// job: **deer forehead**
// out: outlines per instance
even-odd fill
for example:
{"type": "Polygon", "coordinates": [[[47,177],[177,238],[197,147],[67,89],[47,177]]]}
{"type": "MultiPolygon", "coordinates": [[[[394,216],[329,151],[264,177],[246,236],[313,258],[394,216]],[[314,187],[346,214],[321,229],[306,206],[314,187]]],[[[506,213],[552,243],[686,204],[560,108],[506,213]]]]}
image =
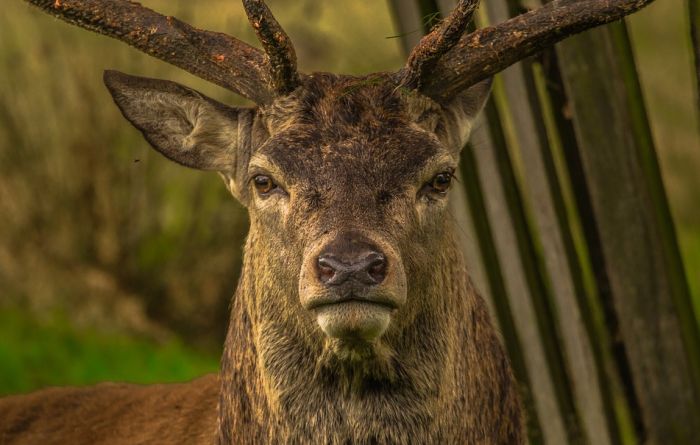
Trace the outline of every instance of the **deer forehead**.
{"type": "Polygon", "coordinates": [[[341,137],[345,132],[368,131],[384,131],[389,127],[400,126],[409,123],[417,123],[427,130],[435,130],[434,124],[442,109],[437,103],[422,94],[403,88],[398,88],[389,75],[380,73],[359,77],[326,73],[313,73],[303,79],[302,86],[292,94],[279,98],[272,104],[261,109],[270,134],[274,134],[292,126],[307,124],[325,129],[341,137]]]}
{"type": "MultiPolygon", "coordinates": [[[[415,179],[429,165],[454,162],[450,150],[439,140],[434,131],[440,116],[440,108],[427,98],[402,92],[381,77],[372,76],[363,78],[316,73],[305,80],[305,85],[294,94],[277,101],[271,107],[260,109],[268,136],[255,150],[253,158],[274,166],[272,170],[291,182],[307,182],[316,178],[327,184],[329,180],[336,182],[387,184],[415,179]]],[[[261,163],[251,162],[252,169],[261,163]]]]}

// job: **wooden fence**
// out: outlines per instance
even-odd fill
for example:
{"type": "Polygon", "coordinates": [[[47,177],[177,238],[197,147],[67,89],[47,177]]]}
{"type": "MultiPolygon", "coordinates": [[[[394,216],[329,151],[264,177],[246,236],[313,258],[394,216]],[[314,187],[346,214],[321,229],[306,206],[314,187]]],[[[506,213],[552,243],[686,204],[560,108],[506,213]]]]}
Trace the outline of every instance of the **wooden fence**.
{"type": "MultiPolygon", "coordinates": [[[[475,284],[489,302],[520,383],[528,415],[529,443],[564,444],[695,444],[700,438],[700,338],[656,157],[625,24],[620,22],[571,38],[550,51],[510,67],[496,78],[493,94],[461,158],[461,187],[451,203],[462,232],[462,244],[475,284]]],[[[430,19],[450,11],[457,0],[390,0],[404,48],[408,52],[429,26],[430,19]]],[[[524,11],[517,0],[483,0],[477,21],[480,26],[501,22],[524,11]]]]}

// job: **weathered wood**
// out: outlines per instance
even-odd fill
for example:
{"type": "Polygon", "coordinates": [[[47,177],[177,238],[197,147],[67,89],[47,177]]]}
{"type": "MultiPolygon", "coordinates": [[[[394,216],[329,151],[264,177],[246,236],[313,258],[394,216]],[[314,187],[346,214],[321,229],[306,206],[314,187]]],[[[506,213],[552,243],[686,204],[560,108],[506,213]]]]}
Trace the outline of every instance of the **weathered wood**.
{"type": "Polygon", "coordinates": [[[559,193],[563,198],[564,211],[560,211],[560,218],[564,221],[561,226],[569,229],[568,236],[562,238],[573,268],[572,278],[578,299],[582,321],[591,340],[590,345],[599,384],[604,412],[599,414],[605,417],[609,428],[612,442],[633,445],[637,444],[632,412],[635,402],[627,399],[624,388],[621,364],[616,361],[609,330],[606,323],[604,307],[601,303],[590,257],[581,225],[581,214],[591,215],[590,203],[580,169],[571,168],[579,165],[578,147],[555,51],[547,50],[532,67],[542,72],[542,77],[535,76],[539,93],[547,99],[541,99],[544,122],[548,132],[555,134],[551,137],[551,154],[558,179],[559,193]],[[576,193],[582,195],[577,199],[576,193]]]}
{"type": "Polygon", "coordinates": [[[388,4],[392,12],[394,19],[395,26],[398,31],[394,37],[398,39],[405,54],[409,54],[413,48],[417,45],[423,35],[424,29],[423,24],[423,20],[420,9],[416,7],[415,2],[408,0],[390,0],[388,4]]]}
{"type": "Polygon", "coordinates": [[[542,257],[542,272],[546,277],[551,293],[551,308],[555,319],[551,325],[557,331],[541,333],[557,339],[565,360],[558,363],[562,376],[559,391],[566,407],[570,442],[584,442],[586,437],[590,443],[606,444],[611,442],[604,413],[602,398],[589,338],[583,322],[573,279],[572,260],[567,254],[564,244],[568,229],[566,222],[560,220],[562,202],[558,183],[551,164],[550,149],[543,126],[539,105],[533,95],[531,65],[523,62],[506,70],[503,74],[505,92],[512,118],[515,136],[522,166],[524,192],[529,206],[534,231],[533,236],[539,241],[542,257]]]}
{"type": "Polygon", "coordinates": [[[574,124],[580,147],[581,166],[592,208],[591,220],[584,220],[588,243],[593,255],[602,298],[609,301],[613,312],[610,326],[612,337],[619,337],[618,351],[628,359],[633,385],[634,397],[638,398],[642,424],[638,432],[640,441],[647,443],[695,443],[700,435],[698,387],[700,376],[698,364],[699,348],[697,327],[690,304],[687,286],[656,159],[624,24],[616,24],[577,37],[561,44],[557,49],[567,93],[574,116],[574,124]]]}
{"type": "MultiPolygon", "coordinates": [[[[538,96],[531,61],[525,60],[503,71],[502,75],[504,88],[512,123],[513,141],[517,148],[521,164],[522,186],[530,211],[533,228],[532,235],[538,242],[542,253],[541,270],[550,288],[551,309],[554,319],[550,326],[556,331],[541,334],[559,339],[557,347],[562,349],[563,359],[558,364],[561,382],[559,389],[561,402],[567,414],[570,442],[611,443],[610,428],[605,417],[605,409],[592,346],[583,317],[580,302],[583,298],[576,286],[574,275],[579,270],[576,264],[577,258],[570,255],[566,248],[570,234],[559,181],[554,170],[550,144],[545,126],[542,105],[538,96]]],[[[506,20],[510,12],[507,0],[493,0],[486,5],[490,20],[497,23],[506,20]]]]}
{"type": "Polygon", "coordinates": [[[698,109],[700,111],[700,0],[688,0],[688,6],[690,25],[691,38],[693,46],[693,55],[696,78],[696,98],[698,109]]]}
{"type": "Polygon", "coordinates": [[[512,165],[499,124],[499,116],[495,106],[489,106],[486,111],[490,126],[477,126],[472,138],[479,143],[474,146],[474,158],[478,167],[485,204],[486,216],[493,235],[494,245],[503,279],[506,297],[513,319],[530,384],[529,389],[540,423],[543,438],[533,438],[533,442],[542,442],[554,444],[567,443],[566,423],[559,406],[556,384],[549,366],[547,352],[542,340],[537,312],[534,302],[532,264],[523,261],[525,237],[524,216],[519,205],[520,200],[512,171],[512,165]]]}

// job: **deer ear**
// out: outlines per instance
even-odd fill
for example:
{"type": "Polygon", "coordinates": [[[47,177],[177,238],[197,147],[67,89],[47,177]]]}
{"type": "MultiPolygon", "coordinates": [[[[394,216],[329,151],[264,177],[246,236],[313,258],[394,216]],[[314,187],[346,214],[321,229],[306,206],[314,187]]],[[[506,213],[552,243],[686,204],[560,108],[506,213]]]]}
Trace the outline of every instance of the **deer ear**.
{"type": "Polygon", "coordinates": [[[115,71],[104,71],[104,81],[115,102],[127,119],[142,132],[148,142],[158,151],[166,157],[182,165],[196,169],[217,171],[230,174],[235,170],[239,137],[239,115],[242,110],[232,108],[217,102],[193,90],[173,82],[132,76],[115,71]]]}
{"type": "Polygon", "coordinates": [[[444,115],[441,126],[444,134],[440,135],[444,138],[448,146],[453,147],[457,150],[461,150],[467,142],[471,133],[475,119],[486,103],[491,89],[493,78],[488,78],[480,82],[459,93],[443,107],[444,115]]]}

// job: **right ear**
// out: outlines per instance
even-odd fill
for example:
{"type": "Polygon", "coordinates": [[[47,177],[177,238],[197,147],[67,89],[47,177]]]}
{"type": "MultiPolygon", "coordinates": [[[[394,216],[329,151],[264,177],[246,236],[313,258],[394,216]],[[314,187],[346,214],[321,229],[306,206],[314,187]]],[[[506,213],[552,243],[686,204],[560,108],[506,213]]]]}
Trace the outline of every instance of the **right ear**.
{"type": "Polygon", "coordinates": [[[246,108],[235,108],[227,106],[174,82],[127,75],[116,71],[104,71],[104,81],[115,102],[127,120],[142,132],[145,138],[155,149],[166,157],[182,165],[195,169],[215,171],[221,173],[235,197],[241,200],[242,185],[237,179],[236,170],[241,171],[247,150],[242,141],[248,141],[253,110],[246,108]]]}
{"type": "Polygon", "coordinates": [[[481,81],[456,95],[448,104],[444,106],[444,127],[445,135],[448,145],[458,150],[462,150],[468,141],[475,120],[478,114],[484,107],[487,101],[492,86],[493,78],[488,78],[481,81]]]}

